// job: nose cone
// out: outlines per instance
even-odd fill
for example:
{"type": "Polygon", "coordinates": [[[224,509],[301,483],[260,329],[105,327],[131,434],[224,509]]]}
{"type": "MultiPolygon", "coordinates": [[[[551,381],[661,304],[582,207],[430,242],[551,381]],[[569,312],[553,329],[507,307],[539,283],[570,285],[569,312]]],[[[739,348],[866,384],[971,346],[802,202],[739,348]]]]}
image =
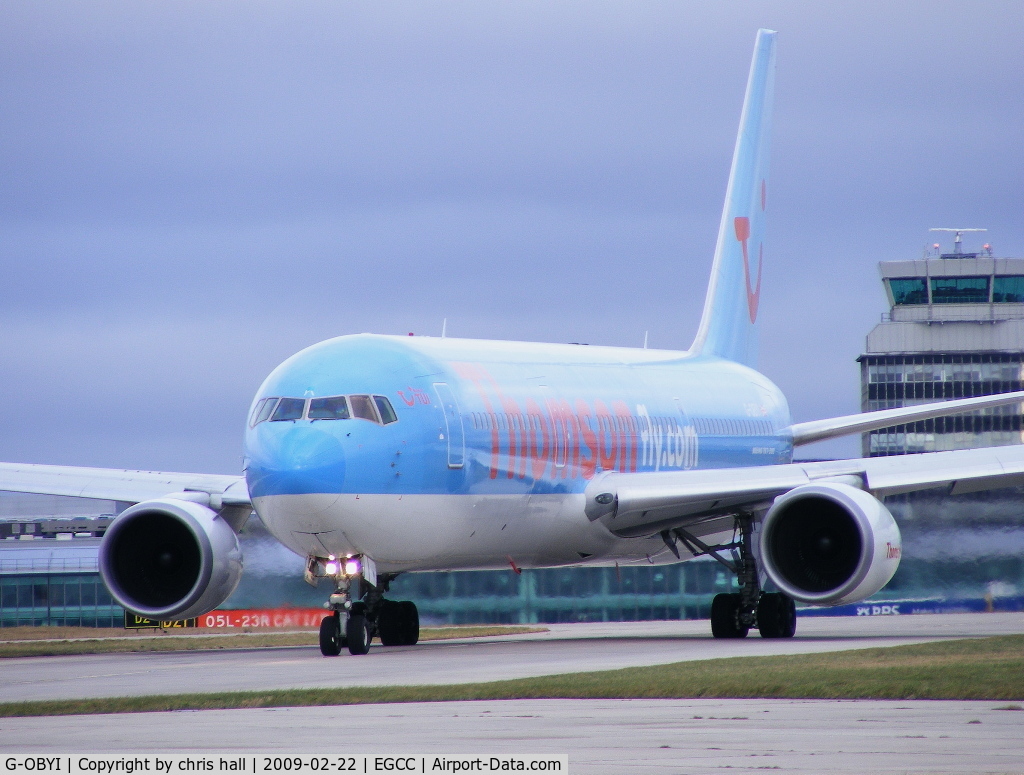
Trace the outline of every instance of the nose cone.
{"type": "Polygon", "coordinates": [[[260,424],[250,438],[246,476],[250,493],[253,498],[277,495],[340,493],[345,479],[346,464],[344,450],[340,441],[329,433],[319,429],[316,423],[266,422],[260,424]]]}

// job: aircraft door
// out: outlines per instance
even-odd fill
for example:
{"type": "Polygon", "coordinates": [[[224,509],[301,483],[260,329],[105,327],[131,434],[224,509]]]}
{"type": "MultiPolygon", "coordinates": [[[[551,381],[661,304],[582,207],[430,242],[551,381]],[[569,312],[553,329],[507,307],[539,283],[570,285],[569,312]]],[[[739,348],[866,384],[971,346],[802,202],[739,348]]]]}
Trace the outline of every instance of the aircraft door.
{"type": "Polygon", "coordinates": [[[454,469],[462,468],[464,464],[465,450],[464,430],[461,413],[452,389],[447,383],[434,383],[434,388],[443,409],[446,426],[446,435],[448,450],[448,467],[454,469]]]}

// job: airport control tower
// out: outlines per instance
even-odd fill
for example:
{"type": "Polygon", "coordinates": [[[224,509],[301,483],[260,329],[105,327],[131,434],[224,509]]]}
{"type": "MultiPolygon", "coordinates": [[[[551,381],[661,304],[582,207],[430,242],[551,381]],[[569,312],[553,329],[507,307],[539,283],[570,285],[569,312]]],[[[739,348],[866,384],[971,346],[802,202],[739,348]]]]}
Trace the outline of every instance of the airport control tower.
{"type": "MultiPolygon", "coordinates": [[[[858,358],[861,367],[862,411],[868,411],[934,401],[1012,391],[1024,389],[1024,258],[997,258],[987,243],[977,253],[963,252],[963,234],[981,229],[934,229],[955,234],[952,253],[942,253],[939,244],[932,245],[919,260],[881,262],[879,266],[890,310],[867,336],[865,353],[858,358]]],[[[862,443],[864,456],[879,456],[1024,443],[1024,404],[973,413],[918,422],[863,434],[862,443]]]]}

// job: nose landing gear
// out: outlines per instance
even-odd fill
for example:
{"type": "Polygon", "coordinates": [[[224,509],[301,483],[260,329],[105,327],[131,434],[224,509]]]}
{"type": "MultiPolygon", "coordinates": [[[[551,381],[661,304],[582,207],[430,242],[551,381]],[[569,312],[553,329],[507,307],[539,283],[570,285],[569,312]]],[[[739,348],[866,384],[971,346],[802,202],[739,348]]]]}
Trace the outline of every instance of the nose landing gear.
{"type": "Polygon", "coordinates": [[[320,651],[325,656],[338,656],[346,646],[351,656],[368,654],[373,637],[378,636],[383,646],[416,645],[419,637],[419,616],[415,604],[409,601],[385,600],[384,595],[397,574],[364,574],[365,558],[355,557],[337,559],[332,556],[326,559],[311,556],[307,561],[306,580],[313,585],[321,578],[330,578],[336,588],[325,605],[330,611],[321,622],[319,633],[320,651]],[[361,594],[353,601],[353,585],[361,594]],[[373,584],[366,575],[372,576],[373,584]]]}
{"type": "Polygon", "coordinates": [[[363,655],[369,652],[372,635],[370,624],[365,613],[357,607],[357,603],[349,614],[345,629],[345,633],[348,650],[351,655],[363,655]]]}
{"type": "Polygon", "coordinates": [[[346,643],[342,636],[340,613],[336,611],[325,616],[320,625],[319,632],[319,642],[321,653],[325,656],[338,656],[346,643]]]}

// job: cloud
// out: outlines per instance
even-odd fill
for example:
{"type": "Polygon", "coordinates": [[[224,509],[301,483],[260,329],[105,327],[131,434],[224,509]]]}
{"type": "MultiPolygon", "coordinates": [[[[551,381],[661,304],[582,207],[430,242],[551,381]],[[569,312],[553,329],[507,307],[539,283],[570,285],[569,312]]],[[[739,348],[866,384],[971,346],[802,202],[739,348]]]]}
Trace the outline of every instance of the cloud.
{"type": "Polygon", "coordinates": [[[892,7],[824,7],[810,3],[396,3],[392,4],[284,3],[68,4],[14,1],[0,11],[0,325],[5,333],[0,371],[9,399],[1,411],[0,459],[234,471],[238,465],[241,420],[255,387],[276,363],[318,338],[355,331],[438,333],[442,317],[458,335],[622,344],[688,345],[702,304],[754,31],[762,23],[781,30],[762,347],[764,370],[786,390],[798,420],[858,409],[857,354],[883,307],[875,262],[918,255],[930,225],[985,225],[999,254],[1024,255],[1018,172],[1024,167],[1019,79],[1024,19],[1003,3],[910,3],[892,7]]]}

